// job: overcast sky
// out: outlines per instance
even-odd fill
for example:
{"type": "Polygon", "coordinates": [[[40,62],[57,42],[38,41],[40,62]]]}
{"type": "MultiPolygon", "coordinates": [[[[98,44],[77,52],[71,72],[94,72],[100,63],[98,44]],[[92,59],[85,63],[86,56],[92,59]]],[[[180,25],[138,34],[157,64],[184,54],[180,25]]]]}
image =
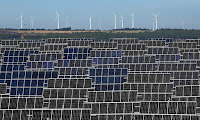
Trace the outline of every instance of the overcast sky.
{"type": "Polygon", "coordinates": [[[20,28],[20,20],[15,20],[23,14],[24,28],[31,28],[30,20],[30,16],[34,18],[34,28],[38,28],[53,29],[57,27],[56,10],[60,15],[60,28],[65,27],[65,18],[68,17],[68,25],[74,29],[89,29],[89,17],[92,16],[92,28],[97,30],[101,24],[101,29],[114,29],[114,18],[113,13],[117,14],[117,28],[121,28],[121,22],[120,17],[123,16],[124,18],[124,27],[126,28],[131,27],[131,13],[135,10],[135,28],[147,28],[152,29],[152,22],[153,18],[152,14],[159,12],[158,21],[158,28],[162,28],[163,26],[166,28],[180,28],[183,21],[186,28],[191,29],[200,29],[200,0],[0,0],[0,28],[20,28]]]}

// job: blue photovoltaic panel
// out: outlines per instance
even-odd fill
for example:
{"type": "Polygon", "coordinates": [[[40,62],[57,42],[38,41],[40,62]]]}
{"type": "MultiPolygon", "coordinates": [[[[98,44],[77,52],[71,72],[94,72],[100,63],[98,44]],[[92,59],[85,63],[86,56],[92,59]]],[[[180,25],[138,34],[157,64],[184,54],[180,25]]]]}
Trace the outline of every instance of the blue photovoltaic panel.
{"type": "Polygon", "coordinates": [[[36,54],[39,52],[37,51],[19,51],[15,50],[17,51],[4,51],[4,56],[29,56],[31,54],[36,54]]]}
{"type": "Polygon", "coordinates": [[[107,69],[109,68],[104,69],[100,69],[96,68],[97,69],[90,69],[90,73],[89,74],[92,79],[93,84],[95,84],[95,90],[100,91],[114,90],[118,90],[123,89],[123,85],[120,85],[125,82],[126,82],[126,78],[125,80],[123,76],[127,76],[127,69],[116,69],[118,68],[112,69],[107,69]]]}

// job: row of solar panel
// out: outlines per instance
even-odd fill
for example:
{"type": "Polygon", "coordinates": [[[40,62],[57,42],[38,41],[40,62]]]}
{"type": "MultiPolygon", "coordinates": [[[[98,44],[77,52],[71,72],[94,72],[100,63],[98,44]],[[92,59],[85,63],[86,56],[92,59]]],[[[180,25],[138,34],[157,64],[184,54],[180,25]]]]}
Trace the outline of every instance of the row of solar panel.
{"type": "Polygon", "coordinates": [[[4,83],[4,81],[7,85],[7,87],[43,87],[44,86],[44,82],[46,81],[42,80],[1,80],[3,81],[0,80],[1,83],[4,83]]]}
{"type": "Polygon", "coordinates": [[[92,82],[94,82],[96,84],[102,84],[115,83],[122,83],[127,81],[127,80],[123,78],[125,77],[90,77],[92,78],[92,82]]]}
{"type": "Polygon", "coordinates": [[[51,52],[55,51],[59,51],[57,52],[61,51],[69,45],[66,44],[43,44],[45,45],[40,47],[40,51],[53,51],[51,52]]]}
{"type": "Polygon", "coordinates": [[[62,54],[60,53],[55,53],[57,54],[53,53],[46,53],[42,54],[31,54],[29,58],[29,61],[53,61],[58,59],[62,59],[62,54]]]}
{"type": "Polygon", "coordinates": [[[148,48],[148,54],[178,54],[179,53],[179,49],[177,48],[175,48],[171,47],[173,48],[165,47],[155,47],[157,48],[152,47],[150,48],[148,48]]]}
{"type": "Polygon", "coordinates": [[[71,47],[69,48],[64,48],[64,53],[91,53],[89,52],[93,49],[92,48],[88,48],[90,47],[86,48],[84,48],[80,47],[82,48],[77,47],[73,48],[71,47]]]}
{"type": "MultiPolygon", "coordinates": [[[[102,104],[98,103],[94,103],[93,105],[92,103],[92,114],[117,114],[119,115],[121,113],[127,113],[132,114],[134,113],[134,109],[135,105],[134,107],[133,103],[100,103],[102,104]]],[[[114,120],[113,118],[112,120],[114,120]]]]}
{"type": "Polygon", "coordinates": [[[0,79],[5,79],[20,78],[20,79],[33,78],[43,79],[46,78],[57,78],[58,74],[58,72],[50,71],[44,71],[46,72],[39,71],[35,72],[29,71],[22,71],[24,72],[19,72],[5,73],[0,73],[0,79]]]}
{"type": "Polygon", "coordinates": [[[142,56],[146,54],[147,54],[148,51],[146,50],[135,50],[137,51],[129,50],[123,50],[122,52],[123,56],[142,56]]]}
{"type": "Polygon", "coordinates": [[[182,59],[200,59],[200,53],[198,52],[190,52],[188,53],[183,53],[183,55],[182,59]]]}
{"type": "Polygon", "coordinates": [[[145,50],[146,49],[146,45],[144,44],[139,43],[135,44],[124,44],[118,45],[118,50],[145,50]]]}
{"type": "Polygon", "coordinates": [[[86,99],[87,99],[86,97],[87,93],[87,89],[66,89],[62,88],[60,89],[44,89],[44,95],[43,93],[44,98],[60,98],[60,100],[69,99],[79,98],[78,100],[80,100],[80,98],[85,100],[86,99]]]}
{"type": "Polygon", "coordinates": [[[195,42],[172,42],[168,44],[169,47],[173,47],[186,48],[197,48],[197,43],[195,42]]]}
{"type": "Polygon", "coordinates": [[[168,61],[180,61],[181,58],[180,55],[156,55],[156,60],[163,61],[163,62],[168,61]]]}
{"type": "Polygon", "coordinates": [[[153,40],[140,40],[141,43],[146,43],[146,46],[165,46],[166,45],[166,41],[162,40],[155,40],[157,41],[153,40]]]}
{"type": "Polygon", "coordinates": [[[142,97],[138,97],[137,101],[153,101],[158,102],[167,101],[171,100],[172,97],[170,97],[174,94],[170,93],[159,93],[161,94],[156,93],[152,94],[153,93],[140,93],[142,97]]]}
{"type": "Polygon", "coordinates": [[[94,88],[95,86],[95,91],[106,91],[119,90],[123,90],[123,86],[125,85],[121,84],[112,84],[110,85],[95,85],[94,88]]]}
{"type": "Polygon", "coordinates": [[[138,56],[134,57],[130,56],[123,56],[122,58],[122,62],[120,63],[155,63],[155,56],[138,56]]]}
{"type": "Polygon", "coordinates": [[[94,43],[94,40],[71,40],[67,41],[68,44],[66,45],[71,46],[90,46],[93,41],[94,43]]]}
{"type": "Polygon", "coordinates": [[[54,62],[27,62],[27,68],[53,68],[54,66],[54,62]]]}
{"type": "Polygon", "coordinates": [[[157,94],[155,93],[160,94],[168,94],[172,93],[173,88],[173,84],[171,83],[164,84],[156,83],[152,84],[140,83],[136,84],[135,82],[134,88],[135,86],[134,90],[138,90],[136,91],[140,94],[142,93],[146,94],[144,93],[148,93],[157,94]]]}
{"type": "Polygon", "coordinates": [[[19,43],[19,48],[38,48],[46,43],[42,42],[21,42],[23,43],[19,43]]]}
{"type": "Polygon", "coordinates": [[[173,42],[175,40],[171,38],[150,38],[147,40],[163,40],[167,42],[173,42]]]}
{"type": "Polygon", "coordinates": [[[59,75],[84,75],[88,73],[87,70],[88,72],[88,68],[69,68],[66,67],[62,68],[56,68],[54,69],[59,71],[59,75]]]}
{"type": "Polygon", "coordinates": [[[91,55],[89,56],[94,57],[121,57],[122,55],[122,51],[118,50],[92,50],[91,53],[91,55]]]}
{"type": "Polygon", "coordinates": [[[25,70],[25,65],[14,65],[6,64],[8,65],[3,64],[5,65],[0,65],[1,71],[1,72],[4,71],[21,71],[25,70]]]}
{"type": "Polygon", "coordinates": [[[176,89],[176,96],[199,96],[200,91],[199,86],[193,86],[195,85],[191,86],[177,86],[176,89]]]}
{"type": "Polygon", "coordinates": [[[189,71],[185,72],[170,72],[173,73],[174,78],[172,79],[199,79],[199,74],[198,76],[199,72],[197,71],[193,71],[195,72],[189,71]]]}
{"type": "Polygon", "coordinates": [[[103,91],[105,92],[99,91],[91,91],[88,93],[89,97],[88,98],[88,102],[96,102],[96,103],[100,102],[104,103],[105,102],[113,102],[111,103],[116,102],[132,102],[136,101],[137,96],[137,92],[135,91],[128,91],[122,90],[124,91],[103,91]]]}
{"type": "Polygon", "coordinates": [[[159,67],[159,71],[195,71],[196,69],[196,63],[190,64],[192,63],[170,63],[162,64],[163,63],[159,64],[158,69],[159,67]]]}
{"type": "Polygon", "coordinates": [[[19,44],[20,42],[24,42],[26,40],[2,40],[1,43],[3,46],[6,45],[10,46],[15,45],[15,46],[19,44]]]}
{"type": "Polygon", "coordinates": [[[118,64],[119,62],[119,58],[112,58],[114,57],[110,58],[97,58],[93,57],[92,59],[93,59],[92,63],[95,64],[118,64]]]}
{"type": "Polygon", "coordinates": [[[122,63],[124,64],[119,64],[119,68],[127,68],[131,70],[129,71],[156,71],[157,70],[156,65],[157,67],[157,63],[140,63],[142,64],[135,63],[129,64],[131,63],[122,63]]]}
{"type": "Polygon", "coordinates": [[[139,41],[139,39],[137,38],[112,38],[111,37],[110,42],[117,42],[119,44],[125,44],[138,43],[139,41]]]}
{"type": "Polygon", "coordinates": [[[4,61],[5,63],[8,62],[12,64],[14,63],[25,62],[29,59],[26,57],[4,57],[3,63],[4,61]]]}
{"type": "Polygon", "coordinates": [[[199,80],[189,80],[185,79],[187,80],[174,80],[170,81],[173,82],[174,86],[175,88],[175,86],[184,85],[199,85],[199,80]]]}
{"type": "Polygon", "coordinates": [[[84,53],[80,54],[82,53],[78,54],[77,53],[71,54],[66,54],[65,52],[63,60],[64,59],[87,59],[88,57],[89,56],[91,55],[87,53],[84,53]]]}
{"type": "Polygon", "coordinates": [[[78,60],[80,59],[71,59],[69,60],[58,60],[58,65],[56,66],[61,67],[91,67],[92,65],[92,60],[86,59],[78,60]]]}
{"type": "Polygon", "coordinates": [[[89,109],[82,110],[78,109],[80,110],[75,109],[71,110],[52,110],[54,109],[48,110],[32,110],[28,109],[30,110],[1,110],[0,113],[0,119],[4,120],[8,120],[12,119],[12,120],[16,119],[25,120],[32,118],[34,120],[49,120],[47,119],[56,120],[64,119],[66,118],[68,120],[90,120],[91,117],[90,113],[91,113],[89,109]]]}
{"type": "Polygon", "coordinates": [[[39,52],[37,51],[21,51],[15,50],[17,51],[6,51],[4,52],[4,56],[29,56],[29,54],[36,54],[39,52]]]}
{"type": "MultiPolygon", "coordinates": [[[[46,107],[49,109],[54,109],[59,108],[57,109],[61,108],[59,109],[63,108],[74,109],[78,109],[83,108],[81,109],[85,108],[84,101],[85,100],[79,99],[75,99],[69,100],[71,99],[64,99],[66,100],[62,99],[64,100],[60,99],[60,100],[53,99],[49,101],[49,105],[46,107]]],[[[65,119],[64,117],[63,119],[65,119]]]]}
{"type": "Polygon", "coordinates": [[[92,116],[91,117],[92,120],[199,120],[199,116],[191,115],[170,115],[164,114],[160,115],[150,114],[146,115],[148,114],[133,115],[127,114],[121,114],[120,116],[119,112],[117,115],[113,115],[109,114],[105,115],[105,114],[100,115],[92,116]]]}
{"type": "MultiPolygon", "coordinates": [[[[16,109],[23,109],[38,108],[42,108],[43,106],[43,98],[35,97],[36,98],[31,97],[30,99],[30,97],[26,97],[18,96],[17,98],[13,97],[7,98],[9,97],[4,97],[0,98],[0,103],[1,101],[0,108],[1,110],[5,109],[15,109],[15,111],[17,111],[16,109]]],[[[1,114],[0,117],[2,117],[1,114]]],[[[0,113],[1,112],[3,111],[0,111],[0,113]]]]}
{"type": "Polygon", "coordinates": [[[98,48],[102,49],[106,49],[117,48],[117,43],[111,42],[92,42],[91,45],[92,48],[98,49],[98,48]]]}
{"type": "Polygon", "coordinates": [[[90,40],[94,41],[94,38],[49,38],[45,41],[48,43],[67,43],[69,41],[92,41],[90,40]]]}
{"type": "Polygon", "coordinates": [[[13,95],[26,95],[24,96],[28,95],[26,96],[33,95],[43,95],[43,87],[39,88],[22,88],[18,87],[16,88],[11,88],[9,94],[10,92],[11,97],[13,95]]]}
{"type": "Polygon", "coordinates": [[[150,74],[146,73],[134,73],[136,74],[131,73],[129,74],[128,75],[128,83],[169,83],[170,81],[170,74],[164,73],[148,73],[150,74]]]}
{"type": "Polygon", "coordinates": [[[78,78],[80,79],[76,78],[62,79],[55,78],[57,79],[48,79],[48,88],[91,88],[91,79],[87,78],[83,79],[84,78],[78,78]]]}
{"type": "Polygon", "coordinates": [[[97,76],[110,76],[119,75],[126,76],[127,74],[127,69],[90,69],[90,77],[97,76]]]}
{"type": "Polygon", "coordinates": [[[196,112],[196,102],[190,101],[192,102],[187,101],[189,102],[177,102],[173,101],[171,102],[141,102],[140,112],[143,113],[154,114],[152,113],[157,114],[195,114],[196,112]]]}

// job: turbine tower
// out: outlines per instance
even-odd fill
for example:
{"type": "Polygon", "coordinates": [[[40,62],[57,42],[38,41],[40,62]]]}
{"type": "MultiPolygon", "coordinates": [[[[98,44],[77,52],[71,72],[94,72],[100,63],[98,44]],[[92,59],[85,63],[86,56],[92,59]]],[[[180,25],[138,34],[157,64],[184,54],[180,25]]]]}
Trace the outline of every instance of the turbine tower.
{"type": "Polygon", "coordinates": [[[59,17],[60,15],[56,12],[58,22],[57,20],[57,29],[59,29],[59,17]]]}
{"type": "Polygon", "coordinates": [[[186,29],[185,28],[184,29],[185,25],[183,20],[182,19],[181,24],[182,30],[186,29]]]}
{"type": "Polygon", "coordinates": [[[123,17],[121,16],[122,28],[123,30],[123,17]]]}
{"type": "Polygon", "coordinates": [[[68,26],[68,18],[67,16],[65,20],[66,24],[66,29],[68,26]]]}
{"type": "Polygon", "coordinates": [[[134,11],[131,16],[132,18],[132,28],[134,28],[134,11]]]}
{"type": "Polygon", "coordinates": [[[100,20],[97,21],[99,21],[97,27],[99,27],[100,32],[101,30],[102,24],[100,20]]]}
{"type": "Polygon", "coordinates": [[[16,20],[20,20],[19,19],[21,20],[21,29],[23,29],[23,17],[21,13],[21,17],[16,20]]]}
{"type": "Polygon", "coordinates": [[[157,30],[158,29],[157,18],[159,14],[160,13],[156,14],[153,14],[154,18],[155,17],[156,29],[157,30]]]}
{"type": "Polygon", "coordinates": [[[90,15],[90,30],[92,30],[92,22],[91,24],[92,19],[90,15]]]}
{"type": "Polygon", "coordinates": [[[116,16],[113,12],[114,16],[115,22],[115,30],[116,28],[116,16]]]}
{"type": "Polygon", "coordinates": [[[154,22],[155,22],[153,18],[153,32],[154,30],[154,22]]]}
{"type": "Polygon", "coordinates": [[[33,28],[33,17],[30,17],[31,27],[32,30],[33,28]]]}

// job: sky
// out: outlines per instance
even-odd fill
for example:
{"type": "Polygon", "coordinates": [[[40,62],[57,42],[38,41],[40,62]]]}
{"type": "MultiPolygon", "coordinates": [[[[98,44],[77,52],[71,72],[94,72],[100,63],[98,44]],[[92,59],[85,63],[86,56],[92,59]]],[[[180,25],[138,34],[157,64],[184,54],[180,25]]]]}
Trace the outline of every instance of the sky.
{"type": "Polygon", "coordinates": [[[131,28],[131,14],[134,12],[135,28],[145,28],[152,29],[153,23],[153,18],[152,14],[155,13],[155,14],[159,12],[158,19],[158,28],[183,28],[182,24],[184,23],[184,28],[189,29],[200,29],[200,0],[0,0],[0,28],[20,28],[20,20],[15,20],[20,17],[22,12],[23,18],[23,28],[31,28],[30,17],[33,17],[35,29],[40,28],[51,29],[55,29],[57,26],[56,10],[60,15],[60,28],[65,28],[65,23],[66,16],[68,19],[68,26],[74,29],[89,29],[89,19],[91,15],[92,21],[92,29],[100,29],[105,30],[114,29],[114,18],[113,13],[117,14],[117,28],[121,28],[121,21],[120,17],[123,16],[124,20],[124,28],[131,28]]]}

